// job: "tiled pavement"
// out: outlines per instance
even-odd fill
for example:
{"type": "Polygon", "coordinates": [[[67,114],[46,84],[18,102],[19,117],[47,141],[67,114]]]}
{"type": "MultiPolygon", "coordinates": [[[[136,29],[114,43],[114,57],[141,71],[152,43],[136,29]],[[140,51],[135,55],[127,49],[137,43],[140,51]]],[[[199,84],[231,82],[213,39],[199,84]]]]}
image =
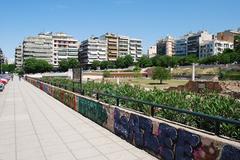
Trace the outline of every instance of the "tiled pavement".
{"type": "Polygon", "coordinates": [[[144,160],[156,159],[144,151],[137,148],[128,143],[107,130],[94,123],[66,106],[30,84],[24,81],[20,81],[15,78],[14,81],[10,81],[3,92],[0,92],[0,160],[76,160],[80,159],[93,160],[135,160],[139,159],[144,160]]]}

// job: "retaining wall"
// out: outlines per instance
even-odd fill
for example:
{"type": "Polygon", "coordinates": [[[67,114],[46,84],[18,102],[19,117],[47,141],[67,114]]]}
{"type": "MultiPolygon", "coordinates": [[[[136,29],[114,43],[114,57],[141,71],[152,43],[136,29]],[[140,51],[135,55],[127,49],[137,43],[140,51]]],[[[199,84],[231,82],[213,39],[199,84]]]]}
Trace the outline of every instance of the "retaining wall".
{"type": "Polygon", "coordinates": [[[88,118],[109,130],[120,137],[139,148],[143,149],[152,154],[160,159],[169,160],[192,160],[190,159],[199,160],[240,160],[240,143],[221,138],[192,129],[186,128],[180,125],[166,121],[142,115],[138,113],[107,104],[69,91],[52,86],[34,79],[27,78],[27,81],[68,106],[88,118]]]}
{"type": "Polygon", "coordinates": [[[222,88],[219,82],[207,81],[190,81],[184,85],[182,85],[175,87],[171,87],[167,89],[170,90],[175,90],[184,91],[182,90],[193,92],[200,92],[204,90],[209,90],[219,92],[223,91],[222,90],[222,88]]]}

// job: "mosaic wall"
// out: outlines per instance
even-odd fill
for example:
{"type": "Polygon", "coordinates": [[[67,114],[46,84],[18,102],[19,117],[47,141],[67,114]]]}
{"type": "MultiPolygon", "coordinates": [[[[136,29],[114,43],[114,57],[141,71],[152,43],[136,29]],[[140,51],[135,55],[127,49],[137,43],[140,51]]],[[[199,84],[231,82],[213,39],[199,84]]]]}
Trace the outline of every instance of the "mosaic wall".
{"type": "Polygon", "coordinates": [[[222,139],[208,135],[209,134],[202,133],[188,129],[159,120],[113,106],[97,101],[93,99],[76,94],[41,82],[33,79],[28,78],[27,81],[68,106],[88,118],[111,131],[123,139],[139,148],[143,149],[154,155],[160,159],[167,160],[218,160],[240,160],[240,144],[238,143],[227,140],[223,141],[222,139]]]}

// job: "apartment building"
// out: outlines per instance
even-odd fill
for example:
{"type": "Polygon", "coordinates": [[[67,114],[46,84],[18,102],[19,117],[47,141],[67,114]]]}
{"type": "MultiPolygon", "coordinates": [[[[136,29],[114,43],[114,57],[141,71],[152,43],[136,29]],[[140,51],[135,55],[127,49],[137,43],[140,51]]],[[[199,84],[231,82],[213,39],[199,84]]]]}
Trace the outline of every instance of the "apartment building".
{"type": "Polygon", "coordinates": [[[101,39],[97,37],[91,37],[81,43],[79,51],[79,58],[82,64],[87,65],[91,65],[93,61],[107,61],[107,44],[106,40],[101,39]]]}
{"type": "Polygon", "coordinates": [[[203,42],[200,46],[199,58],[203,58],[209,56],[216,55],[220,53],[224,53],[222,52],[226,49],[233,49],[234,47],[233,43],[228,41],[222,41],[215,39],[214,40],[208,41],[203,42]]]}
{"type": "Polygon", "coordinates": [[[16,68],[22,68],[23,64],[23,50],[22,45],[20,45],[16,48],[15,49],[15,62],[16,68]]]}
{"type": "Polygon", "coordinates": [[[25,38],[22,45],[23,47],[23,61],[30,58],[34,58],[39,59],[46,60],[48,63],[53,64],[52,61],[53,49],[52,40],[52,36],[49,34],[41,33],[36,36],[32,36],[25,38]]]}
{"type": "Polygon", "coordinates": [[[140,59],[142,56],[142,52],[143,50],[142,45],[142,41],[141,39],[131,38],[129,44],[129,53],[133,58],[134,62],[137,62],[139,58],[140,59]]]}
{"type": "Polygon", "coordinates": [[[70,58],[74,58],[77,59],[78,57],[79,42],[71,36],[61,32],[59,33],[50,33],[51,37],[52,35],[53,43],[53,49],[52,64],[56,67],[58,66],[60,61],[64,59],[70,58]]]}
{"type": "Polygon", "coordinates": [[[170,36],[165,37],[167,38],[161,39],[159,40],[156,45],[157,47],[157,54],[164,55],[173,56],[175,53],[175,40],[170,36]]]}
{"type": "Polygon", "coordinates": [[[175,55],[178,56],[186,56],[187,54],[187,39],[185,38],[182,38],[175,40],[175,55]]]}
{"type": "Polygon", "coordinates": [[[129,48],[130,50],[129,44],[130,42],[129,37],[125,36],[118,36],[118,55],[119,57],[128,55],[129,53],[129,48]]]}
{"type": "Polygon", "coordinates": [[[142,41],[143,40],[134,38],[130,38],[127,36],[118,36],[118,57],[129,55],[131,55],[135,63],[142,55],[142,41]]]}
{"type": "Polygon", "coordinates": [[[100,39],[105,40],[107,43],[107,56],[109,61],[116,61],[118,56],[118,36],[116,34],[112,33],[107,33],[105,34],[101,36],[100,35],[100,39]]]}
{"type": "Polygon", "coordinates": [[[150,47],[149,48],[147,52],[149,53],[147,53],[149,58],[151,58],[157,55],[157,47],[158,46],[154,45],[150,47]]]}
{"type": "Polygon", "coordinates": [[[45,33],[39,33],[38,35],[34,36],[30,36],[24,39],[21,46],[22,46],[21,50],[22,54],[20,54],[20,48],[18,47],[16,48],[15,53],[15,60],[18,64],[19,67],[23,64],[24,60],[28,59],[29,58],[33,58],[45,60],[49,63],[53,65],[54,67],[58,67],[60,61],[64,59],[71,58],[78,58],[78,56],[79,42],[71,36],[61,32],[57,33],[47,32],[45,33]],[[22,62],[20,62],[20,59],[22,59],[22,62]]]}
{"type": "Polygon", "coordinates": [[[240,29],[236,30],[226,30],[222,32],[217,33],[217,39],[223,41],[227,41],[233,43],[234,43],[234,37],[236,36],[240,36],[240,29]]]}
{"type": "Polygon", "coordinates": [[[188,45],[187,47],[188,42],[188,38],[194,34],[192,33],[188,33],[182,37],[179,38],[175,40],[175,55],[178,56],[186,56],[188,53],[188,45]]]}
{"type": "Polygon", "coordinates": [[[213,35],[208,33],[207,31],[199,31],[201,32],[193,33],[192,35],[188,37],[187,42],[187,53],[190,54],[194,54],[199,57],[200,47],[203,44],[208,41],[211,41],[213,39],[213,35]]]}
{"type": "Polygon", "coordinates": [[[133,58],[135,63],[142,55],[142,40],[140,39],[132,38],[127,36],[123,36],[112,33],[107,33],[101,36],[100,35],[100,39],[105,40],[107,43],[107,56],[109,61],[116,61],[118,57],[129,55],[131,55],[133,58]]]}

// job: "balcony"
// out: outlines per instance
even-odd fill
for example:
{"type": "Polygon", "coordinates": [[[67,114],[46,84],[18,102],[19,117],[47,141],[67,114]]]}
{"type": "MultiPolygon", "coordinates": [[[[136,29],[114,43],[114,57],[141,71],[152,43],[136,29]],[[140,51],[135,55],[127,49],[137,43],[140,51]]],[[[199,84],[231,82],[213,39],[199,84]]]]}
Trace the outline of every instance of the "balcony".
{"type": "Polygon", "coordinates": [[[89,51],[88,54],[94,55],[98,55],[98,52],[96,51],[89,51]]]}
{"type": "Polygon", "coordinates": [[[108,49],[112,50],[116,50],[117,52],[117,47],[115,47],[109,46],[108,49]]]}
{"type": "Polygon", "coordinates": [[[98,52],[99,55],[106,55],[106,52],[98,52]]]}

